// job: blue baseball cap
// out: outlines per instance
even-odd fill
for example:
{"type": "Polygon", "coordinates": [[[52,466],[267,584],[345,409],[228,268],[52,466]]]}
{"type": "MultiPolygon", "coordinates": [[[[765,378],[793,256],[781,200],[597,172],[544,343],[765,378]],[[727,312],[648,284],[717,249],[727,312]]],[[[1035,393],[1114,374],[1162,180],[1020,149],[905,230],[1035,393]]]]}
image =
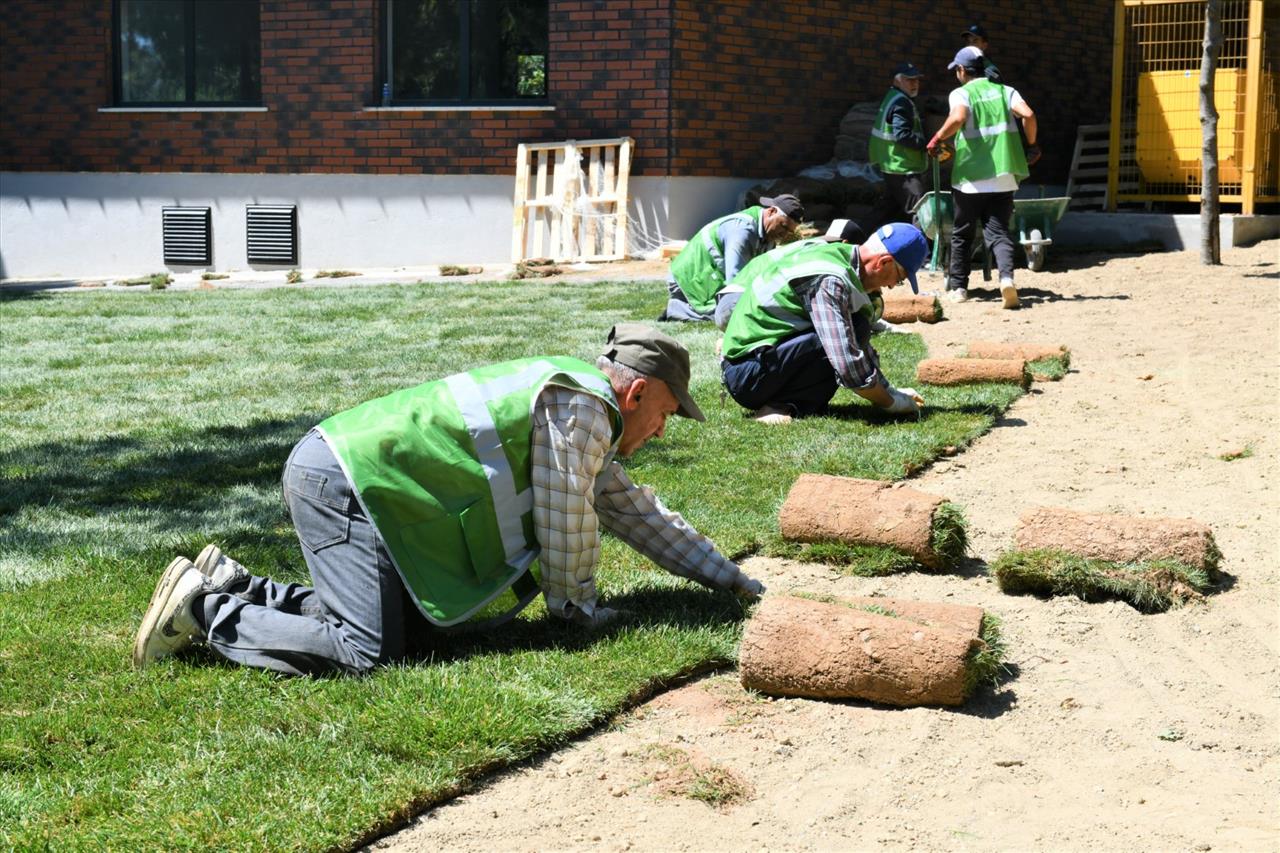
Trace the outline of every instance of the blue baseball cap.
{"type": "Polygon", "coordinates": [[[909,223],[897,222],[881,226],[872,236],[871,241],[878,241],[883,247],[906,272],[913,293],[918,293],[917,272],[922,267],[929,255],[928,243],[920,230],[909,223]]]}

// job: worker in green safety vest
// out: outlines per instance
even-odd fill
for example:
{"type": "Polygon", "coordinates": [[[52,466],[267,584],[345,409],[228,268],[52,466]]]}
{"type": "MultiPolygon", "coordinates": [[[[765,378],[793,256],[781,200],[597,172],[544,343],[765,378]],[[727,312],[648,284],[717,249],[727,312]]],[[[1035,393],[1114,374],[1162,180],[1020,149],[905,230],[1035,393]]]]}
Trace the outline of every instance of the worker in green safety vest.
{"type": "Polygon", "coordinates": [[[923,176],[928,166],[921,116],[915,102],[920,92],[922,74],[913,64],[904,62],[895,67],[892,85],[882,100],[869,141],[869,159],[881,171],[885,184],[880,213],[880,221],[910,220],[916,205],[925,192],[923,176]]]}
{"type": "Polygon", "coordinates": [[[916,274],[928,256],[928,245],[917,227],[902,222],[884,225],[857,246],[824,238],[804,240],[775,249],[752,262],[739,278],[745,289],[728,322],[723,342],[722,377],[728,393],[762,423],[777,424],[824,411],[840,385],[849,389],[890,413],[916,413],[925,402],[912,388],[894,388],[884,376],[870,338],[875,313],[873,304],[880,291],[908,280],[917,289],[916,274]]]}
{"type": "Polygon", "coordinates": [[[541,593],[551,615],[594,628],[616,619],[617,612],[598,603],[595,581],[603,527],[675,575],[752,598],[764,589],[646,489],[634,486],[614,456],[629,456],[653,437],[661,437],[670,415],[705,420],[689,391],[689,354],[679,342],[644,325],[617,324],[595,366],[565,356],[523,358],[463,372],[372,400],[323,420],[296,445],[284,467],[284,494],[314,585],[284,584],[253,574],[212,544],[193,562],[180,556],[162,573],[135,640],[133,661],[138,668],[199,641],[229,661],[291,674],[364,673],[377,665],[406,656],[426,634],[456,626],[493,626],[506,622],[541,593]]]}
{"type": "Polygon", "coordinates": [[[1004,309],[1019,307],[1019,297],[1014,282],[1014,251],[1008,228],[1012,216],[1014,192],[1041,154],[1035,143],[1039,131],[1034,112],[1016,90],[985,78],[985,57],[977,48],[967,47],[960,50],[947,68],[954,71],[960,86],[950,94],[948,118],[926,147],[931,156],[944,156],[944,142],[955,136],[955,156],[952,172],[953,199],[955,211],[947,283],[947,296],[958,303],[967,300],[972,248],[979,226],[996,260],[1004,309]],[[1029,148],[1024,149],[1015,119],[1021,119],[1029,148]]]}
{"type": "Polygon", "coordinates": [[[714,220],[703,226],[672,261],[668,278],[669,301],[659,321],[705,322],[713,319],[718,295],[750,260],[787,239],[804,218],[804,209],[799,198],[789,193],[771,197],[760,197],[759,204],[714,220]]]}

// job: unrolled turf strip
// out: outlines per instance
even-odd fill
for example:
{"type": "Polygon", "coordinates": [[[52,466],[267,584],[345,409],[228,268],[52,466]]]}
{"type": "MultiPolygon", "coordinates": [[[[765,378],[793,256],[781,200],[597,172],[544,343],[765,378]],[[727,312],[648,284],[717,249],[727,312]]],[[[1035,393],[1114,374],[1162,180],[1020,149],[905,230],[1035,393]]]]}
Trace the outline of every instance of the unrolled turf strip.
{"type": "Polygon", "coordinates": [[[1220,556],[1211,529],[1205,524],[1189,519],[1133,516],[1118,514],[1080,512],[1062,508],[1038,507],[1024,512],[1015,531],[1014,546],[1019,552],[1040,549],[1063,551],[1081,557],[1124,563],[1162,559],[1172,559],[1194,568],[1215,570],[1220,556]]]}
{"type": "Polygon", "coordinates": [[[989,382],[1002,383],[1016,383],[1025,388],[1030,385],[1030,375],[1023,359],[936,358],[923,360],[917,364],[917,377],[920,382],[932,385],[959,385],[989,382]]]}
{"type": "Polygon", "coordinates": [[[768,694],[817,698],[860,699],[897,706],[958,705],[964,701],[966,668],[971,647],[982,642],[974,635],[854,609],[837,604],[783,596],[767,596],[745,627],[739,655],[740,675],[743,686],[768,694]]]}
{"type": "Polygon", "coordinates": [[[804,542],[841,542],[849,544],[883,545],[906,553],[923,565],[932,568],[939,568],[942,561],[932,546],[933,514],[945,499],[906,486],[879,481],[803,473],[793,485],[780,510],[779,519],[781,535],[788,540],[804,542]]]}
{"type": "Polygon", "coordinates": [[[910,297],[885,297],[882,318],[888,322],[896,324],[914,322],[934,323],[942,318],[941,304],[935,296],[914,296],[910,297]]]}

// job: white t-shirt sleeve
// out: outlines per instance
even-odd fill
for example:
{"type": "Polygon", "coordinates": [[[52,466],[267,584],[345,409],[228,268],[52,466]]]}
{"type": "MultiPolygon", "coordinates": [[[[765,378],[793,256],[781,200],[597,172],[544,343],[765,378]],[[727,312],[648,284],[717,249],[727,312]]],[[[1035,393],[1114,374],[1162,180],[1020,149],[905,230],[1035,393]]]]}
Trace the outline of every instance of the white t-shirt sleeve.
{"type": "Polygon", "coordinates": [[[1006,87],[1009,93],[1007,97],[1008,99],[1008,104],[1011,110],[1024,103],[1025,103],[1022,97],[1018,91],[1010,87],[1006,87]]]}
{"type": "Polygon", "coordinates": [[[962,106],[966,108],[970,107],[968,93],[963,87],[952,90],[949,95],[949,108],[953,109],[958,106],[962,106]]]}

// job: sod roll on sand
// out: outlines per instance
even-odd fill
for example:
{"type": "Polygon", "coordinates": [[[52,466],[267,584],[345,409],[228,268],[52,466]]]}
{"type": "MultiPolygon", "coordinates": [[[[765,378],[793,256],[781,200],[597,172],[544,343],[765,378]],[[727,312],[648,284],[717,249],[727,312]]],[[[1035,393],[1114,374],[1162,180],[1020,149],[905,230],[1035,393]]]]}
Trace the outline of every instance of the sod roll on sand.
{"type": "Polygon", "coordinates": [[[1023,359],[934,358],[920,361],[917,366],[917,379],[923,383],[933,385],[958,385],[980,383],[1016,383],[1025,388],[1030,386],[1031,377],[1023,359]]]}
{"type": "Polygon", "coordinates": [[[739,657],[741,684],[767,694],[820,698],[854,698],[898,706],[960,705],[966,697],[966,671],[973,649],[983,646],[976,634],[940,627],[933,627],[838,604],[783,596],[771,596],[764,598],[744,630],[739,657]]]}
{"type": "Polygon", "coordinates": [[[913,296],[911,297],[893,297],[885,298],[882,319],[895,324],[915,322],[934,323],[940,321],[943,317],[942,305],[936,296],[913,296]]]}
{"type": "Polygon", "coordinates": [[[894,616],[935,628],[943,628],[980,637],[985,611],[977,606],[918,601],[880,596],[870,597],[856,597],[842,596],[839,601],[853,607],[894,616]]]}
{"type": "Polygon", "coordinates": [[[965,358],[1006,360],[1021,359],[1029,362],[1051,358],[1063,360],[1064,364],[1069,363],[1070,352],[1066,346],[1022,343],[1001,343],[986,341],[976,341],[969,344],[965,358]]]}
{"type": "Polygon", "coordinates": [[[1015,532],[1014,543],[1017,550],[1057,550],[1078,556],[1122,563],[1169,559],[1199,569],[1214,569],[1220,556],[1210,527],[1195,520],[1079,512],[1062,508],[1038,507],[1024,513],[1015,532]]]}
{"type": "Polygon", "coordinates": [[[779,521],[782,538],[800,542],[840,542],[848,544],[885,546],[907,554],[922,565],[931,568],[950,567],[962,557],[966,543],[963,518],[958,507],[939,497],[900,484],[816,474],[802,474],[793,485],[780,510],[779,521]]]}

